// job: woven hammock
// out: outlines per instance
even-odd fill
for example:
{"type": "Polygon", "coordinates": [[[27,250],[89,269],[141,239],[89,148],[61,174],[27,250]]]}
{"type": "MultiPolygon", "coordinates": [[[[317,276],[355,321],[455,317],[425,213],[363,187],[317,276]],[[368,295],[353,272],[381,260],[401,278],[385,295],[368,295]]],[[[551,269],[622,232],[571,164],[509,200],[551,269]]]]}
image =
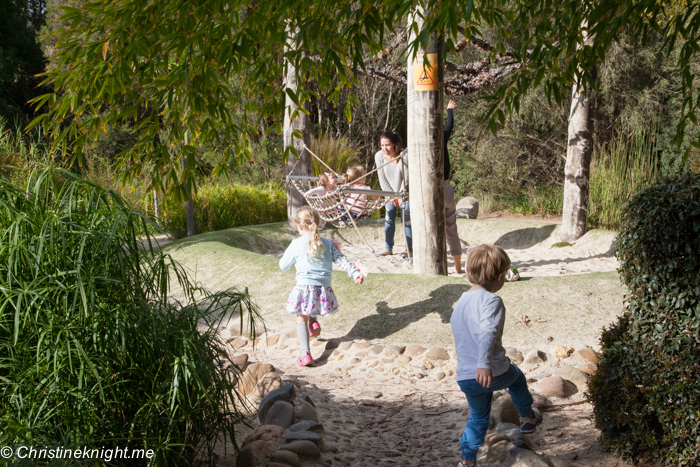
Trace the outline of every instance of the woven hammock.
{"type": "Polygon", "coordinates": [[[320,196],[306,193],[315,187],[318,177],[313,177],[289,175],[287,179],[307,201],[310,207],[317,211],[322,219],[339,228],[349,227],[358,222],[368,217],[374,212],[380,210],[387,202],[386,197],[404,200],[409,196],[404,192],[392,192],[351,188],[347,185],[339,185],[337,189],[325,195],[320,196]],[[348,196],[352,194],[359,196],[348,196]]]}
{"type": "MultiPolygon", "coordinates": [[[[293,175],[294,169],[299,161],[299,158],[286,178],[305,199],[312,208],[318,212],[321,219],[339,228],[352,226],[373,254],[374,250],[357,228],[356,223],[368,217],[374,212],[384,207],[388,198],[400,199],[402,203],[408,199],[408,191],[395,192],[359,189],[350,186],[359,180],[354,180],[342,185],[338,185],[336,190],[321,196],[306,193],[315,187],[316,177],[293,175]]],[[[331,171],[337,177],[337,173],[326,164],[305,145],[304,149],[331,171]]],[[[364,178],[374,172],[395,161],[393,160],[362,176],[364,178]]],[[[400,158],[406,157],[403,153],[400,158]]],[[[402,208],[402,218],[404,212],[402,208]]]]}

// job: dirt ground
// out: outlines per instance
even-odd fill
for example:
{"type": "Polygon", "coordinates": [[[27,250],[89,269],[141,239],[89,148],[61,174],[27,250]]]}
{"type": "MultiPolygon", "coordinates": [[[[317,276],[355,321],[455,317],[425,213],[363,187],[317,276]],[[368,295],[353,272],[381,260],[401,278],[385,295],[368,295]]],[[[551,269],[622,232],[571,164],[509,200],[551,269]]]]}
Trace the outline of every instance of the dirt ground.
{"type": "MultiPolygon", "coordinates": [[[[340,361],[331,353],[324,356],[325,340],[333,338],[349,342],[367,342],[374,346],[401,345],[439,346],[450,352],[453,347],[449,319],[453,305],[470,286],[462,276],[420,276],[413,274],[408,263],[384,272],[388,260],[371,255],[356,232],[328,229],[323,235],[341,242],[346,254],[371,269],[365,284],[356,287],[342,271],[334,273],[333,285],[342,307],[339,314],[323,321],[323,339],[312,350],[317,361],[313,367],[301,368],[295,365],[298,347],[277,345],[231,349],[232,356],[247,352],[251,361],[272,363],[283,380],[293,381],[316,402],[329,439],[338,445],[338,452],[313,465],[400,466],[456,465],[459,454],[458,440],[466,422],[466,401],[453,376],[436,377],[437,369],[426,371],[416,367],[397,368],[388,363],[382,372],[366,366],[364,358],[354,358],[351,351],[340,361]]],[[[553,220],[495,217],[475,220],[459,219],[458,225],[464,253],[479,243],[495,243],[506,249],[522,276],[520,281],[507,284],[500,293],[508,310],[503,343],[525,354],[536,349],[551,355],[558,346],[599,349],[600,329],[612,323],[621,312],[624,290],[617,275],[613,232],[593,231],[570,247],[556,248],[559,225],[553,220]]],[[[285,226],[278,224],[213,232],[165,245],[164,249],[187,268],[209,290],[247,287],[260,309],[268,335],[294,333],[293,319],[284,312],[284,303],[294,284],[294,271],[280,272],[276,261],[295,234],[285,226]]],[[[545,411],[545,423],[532,438],[535,450],[561,463],[556,466],[630,467],[603,450],[592,419],[592,408],[579,392],[570,398],[552,401],[554,405],[578,403],[545,411]]],[[[383,247],[382,221],[370,219],[361,229],[363,237],[376,249],[383,247]]],[[[233,465],[231,456],[222,459],[222,465],[233,465]]],[[[449,374],[449,364],[442,369],[449,374]]]]}

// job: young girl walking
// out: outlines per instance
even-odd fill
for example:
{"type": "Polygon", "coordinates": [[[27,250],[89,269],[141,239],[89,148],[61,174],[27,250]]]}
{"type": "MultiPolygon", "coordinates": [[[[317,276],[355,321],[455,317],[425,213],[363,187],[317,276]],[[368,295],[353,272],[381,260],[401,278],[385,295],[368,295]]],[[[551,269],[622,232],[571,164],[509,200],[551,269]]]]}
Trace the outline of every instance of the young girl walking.
{"type": "MultiPolygon", "coordinates": [[[[320,217],[316,211],[306,205],[298,210],[293,220],[301,237],[292,241],[279,262],[280,269],[287,271],[294,264],[296,271],[296,285],[290,294],[286,305],[287,311],[296,316],[297,322],[297,332],[301,348],[301,355],[297,360],[297,366],[307,366],[314,360],[310,354],[309,339],[310,332],[307,326],[310,318],[329,315],[338,311],[338,303],[331,286],[332,263],[336,263],[349,273],[358,285],[363,283],[364,277],[355,265],[341,253],[337,246],[330,240],[320,237],[319,232],[320,217]]],[[[316,329],[311,329],[311,335],[320,335],[320,326],[316,321],[316,329]]]]}

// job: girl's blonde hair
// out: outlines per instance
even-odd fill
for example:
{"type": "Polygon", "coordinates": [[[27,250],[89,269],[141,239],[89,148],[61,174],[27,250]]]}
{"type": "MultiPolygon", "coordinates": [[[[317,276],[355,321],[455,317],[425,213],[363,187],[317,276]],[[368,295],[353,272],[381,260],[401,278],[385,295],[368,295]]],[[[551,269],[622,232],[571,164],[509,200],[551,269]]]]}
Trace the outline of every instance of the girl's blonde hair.
{"type": "Polygon", "coordinates": [[[504,274],[510,269],[511,261],[506,252],[498,246],[486,244],[482,244],[470,250],[468,254],[467,263],[467,276],[469,281],[473,284],[483,285],[487,283],[494,282],[500,274],[504,274]]]}
{"type": "Polygon", "coordinates": [[[364,168],[360,165],[352,165],[347,169],[346,173],[342,175],[342,184],[348,184],[349,182],[360,183],[364,181],[364,177],[365,172],[364,168]]]}
{"type": "Polygon", "coordinates": [[[308,206],[304,206],[296,212],[293,221],[300,227],[309,232],[309,236],[308,257],[315,258],[322,254],[325,248],[320,238],[319,229],[321,220],[319,215],[315,210],[308,206]]]}

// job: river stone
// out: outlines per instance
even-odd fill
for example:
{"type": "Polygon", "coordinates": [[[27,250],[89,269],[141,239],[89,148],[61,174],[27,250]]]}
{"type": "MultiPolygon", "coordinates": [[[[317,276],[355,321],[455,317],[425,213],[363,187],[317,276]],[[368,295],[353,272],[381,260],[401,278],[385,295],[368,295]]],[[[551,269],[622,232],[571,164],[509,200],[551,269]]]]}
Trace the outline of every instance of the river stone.
{"type": "Polygon", "coordinates": [[[412,359],[411,357],[406,355],[402,355],[396,359],[396,362],[403,365],[408,364],[412,359]]]}
{"type": "Polygon", "coordinates": [[[236,461],[236,467],[257,467],[262,464],[267,456],[270,449],[270,445],[269,441],[260,440],[252,442],[242,449],[240,451],[236,461]]]}
{"type": "Polygon", "coordinates": [[[590,378],[586,373],[582,371],[577,368],[570,366],[563,366],[556,370],[555,375],[560,376],[566,380],[570,381],[575,384],[579,391],[584,392],[588,392],[588,385],[590,378]]]}
{"type": "Polygon", "coordinates": [[[270,364],[256,363],[250,363],[241,376],[238,386],[240,393],[247,395],[253,392],[258,382],[264,375],[275,371],[274,367],[270,364]]]}
{"type": "Polygon", "coordinates": [[[532,449],[531,442],[529,437],[521,432],[519,426],[519,420],[518,424],[508,423],[502,423],[497,427],[496,432],[497,433],[506,435],[515,446],[525,449],[532,449]]]}
{"type": "Polygon", "coordinates": [[[510,396],[506,396],[500,398],[494,405],[492,408],[491,414],[495,417],[502,423],[506,423],[519,424],[519,414],[515,405],[510,396]]]}
{"type": "Polygon", "coordinates": [[[475,219],[478,217],[479,207],[479,203],[477,199],[473,197],[465,197],[458,202],[456,206],[456,217],[461,218],[475,219]]]}
{"type": "Polygon", "coordinates": [[[317,433],[321,433],[325,431],[323,425],[317,421],[309,420],[303,421],[290,426],[289,429],[291,432],[304,431],[308,431],[317,433]]]}
{"type": "Polygon", "coordinates": [[[510,442],[510,438],[506,435],[501,433],[490,433],[485,436],[484,442],[484,446],[489,447],[500,441],[505,441],[510,442]]]}
{"type": "Polygon", "coordinates": [[[299,440],[304,440],[312,442],[318,446],[321,444],[322,439],[321,435],[317,433],[306,431],[296,431],[298,432],[293,432],[287,435],[286,442],[289,443],[299,440]]]}
{"type": "Polygon", "coordinates": [[[533,400],[532,408],[533,407],[540,409],[544,407],[552,406],[549,400],[544,396],[539,394],[532,394],[533,400]]]}
{"type": "Polygon", "coordinates": [[[323,445],[323,452],[337,453],[339,449],[337,445],[333,443],[328,443],[324,442],[323,445]]]}
{"type": "Polygon", "coordinates": [[[232,363],[238,367],[240,371],[243,371],[246,367],[249,357],[247,353],[245,353],[235,356],[231,359],[232,363]]]}
{"type": "Polygon", "coordinates": [[[525,356],[524,361],[525,364],[537,364],[544,363],[546,357],[545,357],[544,353],[540,351],[535,349],[530,352],[525,356]]]}
{"type": "Polygon", "coordinates": [[[250,396],[251,401],[257,402],[263,399],[266,395],[282,386],[282,381],[279,375],[277,375],[274,371],[263,376],[257,383],[255,388],[252,392],[250,396]]]}
{"type": "Polygon", "coordinates": [[[266,337],[266,342],[268,346],[273,346],[277,344],[280,338],[280,334],[275,334],[266,337]]]}
{"type": "Polygon", "coordinates": [[[597,365],[587,363],[580,366],[579,369],[585,373],[591,376],[595,374],[597,371],[597,365]]]}
{"type": "Polygon", "coordinates": [[[355,346],[357,349],[366,349],[371,347],[373,345],[368,342],[357,342],[356,341],[355,346]]]}
{"type": "Polygon", "coordinates": [[[314,407],[307,402],[303,401],[298,401],[295,409],[295,413],[296,419],[301,421],[306,420],[312,420],[318,422],[318,416],[316,411],[314,407]]]}
{"type": "Polygon", "coordinates": [[[441,371],[440,371],[436,373],[435,374],[435,378],[439,381],[445,378],[445,373],[441,371]]]}
{"type": "Polygon", "coordinates": [[[296,394],[296,391],[292,383],[288,383],[271,392],[263,398],[259,405],[259,418],[261,422],[264,420],[268,410],[276,401],[284,401],[289,402],[293,400],[296,394]]]}
{"type": "Polygon", "coordinates": [[[511,449],[510,448],[509,453],[515,456],[518,460],[521,466],[526,467],[553,467],[553,464],[546,459],[540,456],[531,450],[525,449],[519,447],[515,447],[511,449]]]}
{"type": "Polygon", "coordinates": [[[509,358],[511,362],[516,363],[520,363],[524,361],[524,357],[522,353],[518,350],[514,348],[509,347],[505,348],[506,352],[506,357],[509,358]]]}
{"type": "Polygon", "coordinates": [[[338,350],[342,351],[346,351],[350,349],[352,347],[353,343],[352,341],[345,341],[347,342],[343,342],[337,346],[338,350]]]}
{"type": "Polygon", "coordinates": [[[417,345],[410,345],[406,347],[404,354],[406,356],[415,358],[416,357],[422,355],[425,351],[426,350],[422,347],[417,345]]]}
{"type": "Polygon", "coordinates": [[[295,414],[294,407],[288,402],[279,400],[274,403],[267,412],[265,419],[265,424],[278,426],[283,428],[288,428],[293,423],[295,414]]]}
{"type": "Polygon", "coordinates": [[[321,453],[319,448],[312,442],[304,440],[298,440],[281,446],[280,445],[279,450],[283,450],[290,451],[296,454],[301,457],[317,458],[321,458],[321,453]]]}
{"type": "Polygon", "coordinates": [[[271,455],[270,460],[276,463],[282,464],[289,467],[302,467],[302,463],[297,455],[293,452],[285,450],[278,450],[271,455]]]}
{"type": "Polygon", "coordinates": [[[542,394],[548,397],[566,398],[568,394],[565,381],[561,376],[556,375],[544,379],[538,382],[535,387],[542,394]]]}
{"type": "Polygon", "coordinates": [[[477,461],[480,463],[477,465],[502,465],[508,456],[508,449],[512,447],[512,445],[507,437],[504,441],[503,439],[494,442],[485,449],[480,449],[477,454],[478,454],[477,461]]]}
{"type": "Polygon", "coordinates": [[[266,424],[260,426],[248,434],[243,441],[241,448],[245,447],[252,442],[261,440],[266,441],[273,441],[280,438],[284,435],[284,428],[279,426],[266,424]]]}
{"type": "Polygon", "coordinates": [[[307,394],[301,399],[307,402],[313,407],[314,407],[315,409],[316,405],[313,401],[311,397],[307,394]]]}
{"type": "Polygon", "coordinates": [[[403,354],[406,349],[406,346],[390,345],[385,348],[384,353],[386,356],[391,357],[398,357],[403,354]]]}
{"type": "Polygon", "coordinates": [[[588,348],[583,348],[573,353],[582,358],[589,363],[597,365],[599,361],[598,360],[598,356],[596,352],[592,349],[588,348]]]}
{"type": "Polygon", "coordinates": [[[378,355],[384,350],[384,346],[378,345],[376,345],[370,349],[370,353],[373,355],[378,355]]]}
{"type": "Polygon", "coordinates": [[[394,363],[394,359],[392,358],[384,358],[380,361],[385,364],[390,364],[394,363]]]}
{"type": "Polygon", "coordinates": [[[228,342],[232,347],[236,348],[240,348],[245,346],[248,344],[248,340],[246,338],[242,337],[234,337],[236,338],[229,339],[228,342]]]}
{"type": "Polygon", "coordinates": [[[428,351],[425,357],[434,360],[449,360],[449,355],[445,349],[437,347],[432,347],[428,351]]]}
{"type": "Polygon", "coordinates": [[[555,351],[554,355],[558,358],[568,358],[574,351],[574,349],[570,347],[558,347],[555,351]]]}

